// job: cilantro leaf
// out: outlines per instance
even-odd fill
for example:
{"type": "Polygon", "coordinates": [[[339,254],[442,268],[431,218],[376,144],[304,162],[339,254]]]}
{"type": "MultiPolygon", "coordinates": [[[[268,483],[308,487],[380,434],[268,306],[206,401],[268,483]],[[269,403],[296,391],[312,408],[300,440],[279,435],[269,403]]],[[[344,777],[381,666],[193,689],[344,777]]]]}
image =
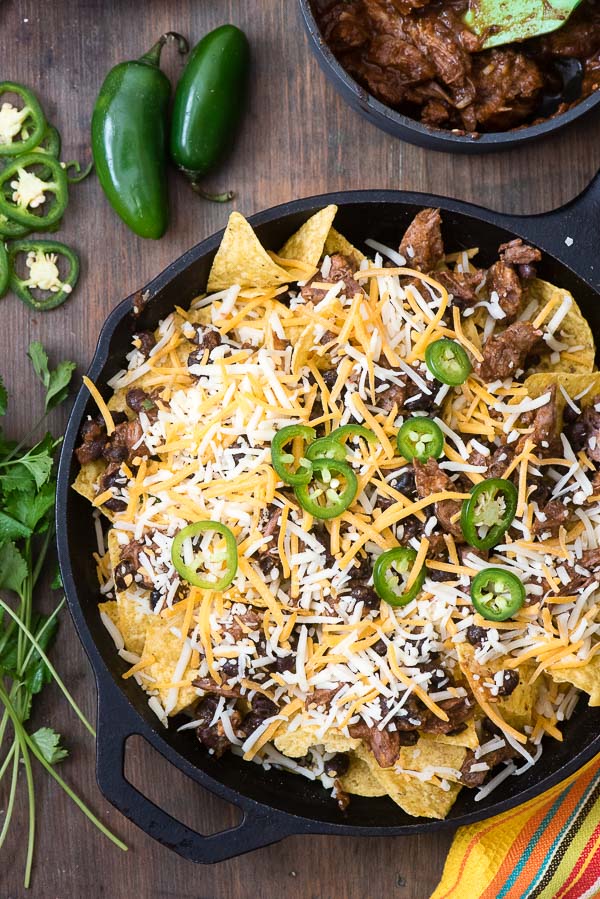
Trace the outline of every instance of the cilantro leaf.
{"type": "MultiPolygon", "coordinates": [[[[29,536],[32,532],[43,533],[48,525],[47,513],[53,509],[55,497],[55,481],[52,479],[47,482],[36,492],[29,490],[25,491],[21,490],[12,491],[6,498],[4,505],[6,512],[29,530],[29,534],[22,536],[29,536]]],[[[0,540],[2,535],[1,512],[0,514],[0,540]]]]}
{"type": "Polygon", "coordinates": [[[32,533],[32,529],[21,521],[4,512],[0,511],[0,546],[9,541],[21,539],[29,537],[32,533]]]}
{"type": "Polygon", "coordinates": [[[53,765],[61,761],[68,756],[68,751],[60,745],[61,736],[49,727],[44,727],[31,734],[31,738],[46,760],[49,764],[53,765]]]}
{"type": "MultiPolygon", "coordinates": [[[[0,631],[0,670],[3,676],[8,675],[18,679],[18,673],[17,669],[18,661],[18,628],[9,621],[7,625],[0,631]]],[[[4,610],[0,610],[2,612],[1,621],[4,616],[4,610]]]]}
{"type": "Polygon", "coordinates": [[[28,567],[23,557],[13,542],[8,542],[0,547],[0,589],[12,590],[21,596],[23,589],[23,585],[28,575],[28,567]]]}
{"type": "Polygon", "coordinates": [[[30,492],[35,489],[35,482],[28,469],[19,462],[7,468],[5,474],[0,475],[0,486],[6,495],[15,490],[30,492]]]}
{"type": "Polygon", "coordinates": [[[0,416],[4,416],[6,414],[8,402],[8,394],[5,386],[1,377],[0,378],[0,416]]]}
{"type": "Polygon", "coordinates": [[[68,388],[74,371],[76,367],[75,363],[66,360],[62,362],[53,370],[49,369],[47,353],[39,341],[34,341],[29,345],[28,354],[36,374],[46,389],[45,406],[46,413],[54,408],[65,400],[68,394],[68,388]]]}
{"type": "Polygon", "coordinates": [[[64,402],[68,395],[68,391],[72,376],[76,366],[75,362],[67,361],[62,361],[56,369],[50,372],[50,378],[46,393],[45,406],[47,412],[64,402]]]}
{"type": "Polygon", "coordinates": [[[50,589],[55,590],[59,590],[63,589],[63,583],[59,567],[56,564],[56,567],[53,579],[50,585],[50,589]]]}
{"type": "Polygon", "coordinates": [[[45,387],[48,387],[50,375],[48,367],[48,357],[40,341],[33,341],[29,346],[27,353],[33,366],[35,373],[45,387]]]}

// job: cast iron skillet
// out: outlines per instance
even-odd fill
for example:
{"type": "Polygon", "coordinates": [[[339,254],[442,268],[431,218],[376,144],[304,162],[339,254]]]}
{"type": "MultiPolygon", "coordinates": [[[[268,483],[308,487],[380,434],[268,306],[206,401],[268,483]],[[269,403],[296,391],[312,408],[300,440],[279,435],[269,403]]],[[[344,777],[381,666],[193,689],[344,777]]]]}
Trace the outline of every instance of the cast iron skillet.
{"type": "MultiPolygon", "coordinates": [[[[95,673],[98,690],[97,779],[106,798],[147,833],[189,860],[211,864],[275,842],[290,834],[396,835],[438,830],[480,820],[530,799],[579,768],[600,750],[600,709],[588,709],[583,698],[573,719],[566,726],[564,743],[549,743],[539,763],[521,777],[512,777],[479,804],[465,788],[445,822],[409,817],[389,799],[354,798],[344,815],[323,788],[296,775],[263,768],[230,755],[215,760],[199,745],[192,731],[176,732],[176,725],[165,730],[150,710],[144,692],[131,680],[120,679],[127,666],[118,656],[97,612],[99,596],[92,554],[96,546],[90,506],[69,487],[79,470],[73,454],[83,417],[96,411],[84,389],[78,393],[67,427],[59,466],[57,504],[58,549],[63,581],[72,616],[95,673]],[[126,739],[139,733],[172,764],[207,789],[238,806],[244,813],[240,826],[211,836],[201,836],[153,804],[125,779],[123,768],[126,739]]],[[[369,236],[396,247],[403,231],[416,212],[427,205],[442,208],[446,245],[451,250],[479,246],[483,263],[491,264],[500,243],[519,235],[546,252],[539,275],[572,291],[595,330],[600,335],[600,264],[596,264],[600,241],[600,173],[586,192],[565,207],[542,216],[520,217],[503,215],[470,204],[424,194],[383,191],[344,192],[294,201],[259,214],[250,219],[264,245],[275,250],[315,211],[332,202],[339,205],[335,226],[358,247],[369,236]],[[567,236],[575,241],[570,248],[564,243],[567,236]]],[[[106,319],[88,374],[107,396],[106,381],[120,369],[134,329],[152,328],[178,304],[184,306],[204,290],[212,259],[221,239],[222,231],[191,249],[141,291],[122,302],[106,319]]]]}
{"type": "Polygon", "coordinates": [[[563,114],[543,120],[539,124],[503,132],[483,133],[476,138],[429,126],[396,111],[376,99],[351,77],[341,65],[323,39],[313,12],[314,0],[298,0],[304,24],[311,47],[322,70],[348,104],[379,128],[398,138],[428,149],[459,153],[481,153],[517,147],[559,131],[585,115],[600,104],[600,91],[596,91],[563,114]]]}

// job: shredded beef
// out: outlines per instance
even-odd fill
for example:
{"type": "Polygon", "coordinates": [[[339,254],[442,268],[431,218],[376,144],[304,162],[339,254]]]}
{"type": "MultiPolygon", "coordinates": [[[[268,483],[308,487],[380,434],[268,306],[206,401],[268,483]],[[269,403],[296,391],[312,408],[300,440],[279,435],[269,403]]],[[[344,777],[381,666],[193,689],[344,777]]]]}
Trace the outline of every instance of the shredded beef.
{"type": "Polygon", "coordinates": [[[483,284],[486,279],[486,272],[482,270],[477,270],[474,272],[458,272],[442,271],[434,273],[435,278],[452,296],[452,305],[458,306],[461,309],[471,307],[477,303],[479,298],[476,291],[483,284]]]}
{"type": "Polygon", "coordinates": [[[569,579],[567,584],[561,584],[560,589],[561,595],[572,595],[579,591],[583,590],[595,581],[600,583],[600,548],[584,550],[580,559],[577,559],[574,566],[565,566],[569,579]],[[582,573],[574,569],[579,568],[591,572],[588,574],[582,573]]]}
{"type": "Polygon", "coordinates": [[[82,466],[101,458],[106,441],[106,429],[104,424],[95,419],[90,419],[83,424],[81,430],[82,444],[76,450],[76,455],[79,462],[82,466]]]}
{"type": "Polygon", "coordinates": [[[546,516],[546,520],[542,521],[534,518],[532,531],[536,536],[541,534],[548,533],[554,538],[558,536],[561,525],[564,525],[569,518],[569,509],[562,500],[556,499],[548,502],[540,511],[546,516]]]}
{"type": "Polygon", "coordinates": [[[527,357],[545,347],[540,330],[534,328],[530,322],[524,321],[517,321],[510,325],[501,333],[490,337],[485,343],[482,349],[483,359],[476,368],[478,374],[486,383],[500,379],[514,378],[516,372],[525,368],[527,357]]]}
{"type": "Polygon", "coordinates": [[[596,396],[592,400],[590,405],[583,409],[580,415],[565,429],[568,438],[574,451],[577,452],[583,449],[588,457],[595,462],[600,462],[600,413],[595,410],[594,406],[600,403],[600,396],[596,396]]]}
{"type": "Polygon", "coordinates": [[[251,711],[245,716],[239,729],[241,735],[247,738],[252,733],[268,719],[278,714],[278,706],[267,697],[257,692],[251,702],[251,711]]]}
{"type": "Polygon", "coordinates": [[[504,323],[512,323],[520,312],[523,290],[518,274],[512,266],[501,260],[491,267],[488,273],[488,286],[490,294],[495,292],[498,296],[498,302],[505,315],[504,323]]]}
{"type": "MultiPolygon", "coordinates": [[[[210,725],[218,704],[218,698],[214,695],[210,695],[202,699],[196,710],[196,719],[201,722],[196,729],[197,738],[206,748],[213,751],[214,755],[218,758],[229,748],[231,744],[225,733],[221,721],[214,725],[210,725]]],[[[241,723],[241,717],[238,711],[233,711],[230,716],[232,728],[235,734],[241,723]]]]}
{"type": "Polygon", "coordinates": [[[517,238],[500,245],[499,250],[500,258],[508,265],[526,265],[541,261],[542,256],[541,251],[528,245],[523,243],[522,239],[517,238]]]}
{"type": "Polygon", "coordinates": [[[138,444],[143,435],[142,426],[137,418],[117,425],[113,433],[107,441],[103,450],[103,457],[109,462],[132,462],[134,458],[148,456],[149,452],[144,443],[138,444]]]}
{"type": "Polygon", "coordinates": [[[438,734],[448,734],[455,731],[458,727],[464,724],[473,717],[474,711],[476,706],[473,700],[468,696],[463,698],[458,697],[440,701],[437,705],[447,714],[449,721],[444,721],[432,713],[428,711],[425,721],[420,729],[427,733],[438,734]]]}
{"type": "Polygon", "coordinates": [[[380,767],[387,768],[392,767],[396,762],[400,754],[401,745],[398,731],[380,730],[375,726],[370,728],[363,720],[355,724],[349,726],[349,732],[351,737],[363,740],[368,746],[380,767]]]}
{"type": "Polygon", "coordinates": [[[416,215],[403,236],[399,249],[400,254],[406,258],[408,266],[422,272],[431,272],[444,257],[444,247],[441,232],[441,218],[439,209],[428,208],[421,211],[416,215]]]}
{"type": "Polygon", "coordinates": [[[556,400],[557,396],[557,387],[554,383],[549,390],[550,396],[548,402],[532,413],[527,413],[521,416],[521,424],[529,425],[531,429],[530,433],[522,435],[517,442],[515,450],[517,454],[521,452],[527,440],[533,441],[537,454],[542,456],[552,455],[556,448],[558,419],[558,412],[556,400]]]}
{"type": "MultiPolygon", "coordinates": [[[[439,468],[438,462],[431,457],[425,464],[415,459],[413,464],[414,468],[416,488],[420,498],[424,498],[432,494],[444,491],[456,491],[455,486],[448,475],[439,468]]],[[[461,504],[458,500],[443,500],[435,503],[435,514],[443,530],[462,540],[463,536],[459,518],[453,520],[458,514],[460,518],[461,504]]]]}
{"type": "Polygon", "coordinates": [[[358,281],[353,277],[358,267],[352,259],[341,254],[333,254],[330,258],[330,270],[326,279],[319,271],[301,290],[301,296],[305,301],[317,303],[325,296],[327,289],[312,286],[314,282],[321,283],[336,283],[340,281],[344,283],[343,293],[351,299],[357,294],[364,292],[358,281]]]}
{"type": "Polygon", "coordinates": [[[509,760],[517,756],[517,751],[505,741],[505,745],[482,756],[476,758],[473,750],[469,749],[460,770],[460,782],[466,786],[472,788],[481,786],[489,774],[491,770],[501,763],[509,760]],[[488,766],[487,770],[479,771],[473,771],[471,768],[485,762],[488,766]]]}

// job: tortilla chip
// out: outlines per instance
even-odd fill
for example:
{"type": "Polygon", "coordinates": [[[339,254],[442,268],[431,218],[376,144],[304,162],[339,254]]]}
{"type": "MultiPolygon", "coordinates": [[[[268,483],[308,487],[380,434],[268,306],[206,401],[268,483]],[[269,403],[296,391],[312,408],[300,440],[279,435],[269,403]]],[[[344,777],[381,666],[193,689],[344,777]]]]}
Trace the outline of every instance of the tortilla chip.
{"type": "MultiPolygon", "coordinates": [[[[532,375],[524,382],[530,396],[537,397],[545,393],[555,384],[560,385],[571,399],[578,397],[575,401],[580,408],[585,408],[591,405],[596,397],[600,394],[600,373],[572,373],[557,372],[553,373],[543,373],[532,375]]],[[[566,403],[562,390],[557,390],[557,403],[560,413],[564,410],[566,403]]]]}
{"type": "Polygon", "coordinates": [[[209,293],[225,289],[233,285],[238,285],[242,288],[256,287],[261,288],[269,288],[288,282],[289,276],[283,268],[275,264],[261,244],[249,223],[239,212],[233,212],[230,216],[222,241],[214,259],[208,280],[207,289],[209,293]]]}
{"type": "Polygon", "coordinates": [[[354,260],[358,266],[366,257],[363,253],[353,246],[346,238],[333,228],[331,228],[325,242],[324,253],[330,256],[337,253],[341,254],[349,258],[354,260]]]}
{"type": "Polygon", "coordinates": [[[444,819],[452,807],[461,788],[457,783],[450,783],[448,790],[399,772],[393,768],[381,769],[370,751],[363,746],[356,752],[359,756],[369,767],[372,775],[381,785],[393,801],[409,814],[414,816],[444,819]]]}
{"type": "Polygon", "coordinates": [[[365,797],[378,797],[387,795],[385,789],[378,780],[374,777],[368,764],[361,759],[352,751],[349,755],[350,762],[348,770],[345,775],[339,776],[339,780],[342,790],[347,793],[365,797]]]}
{"type": "MultiPolygon", "coordinates": [[[[121,591],[115,587],[116,602],[118,610],[118,618],[116,623],[124,639],[126,649],[141,656],[144,648],[149,620],[155,617],[152,612],[149,600],[133,592],[121,591]]],[[[112,529],[108,534],[108,550],[110,558],[111,570],[114,571],[120,560],[120,546],[116,532],[112,529]]]]}
{"type": "MultiPolygon", "coordinates": [[[[463,747],[469,749],[476,749],[480,744],[477,733],[475,722],[472,720],[467,723],[466,728],[458,733],[453,735],[449,734],[438,734],[431,737],[439,743],[447,744],[451,746],[463,747]]],[[[421,734],[422,739],[431,736],[426,734],[421,734]]]]}
{"type": "MultiPolygon", "coordinates": [[[[431,766],[448,768],[459,773],[468,751],[463,747],[444,743],[438,739],[436,735],[425,735],[420,736],[418,742],[412,746],[402,747],[397,767],[413,771],[422,771],[431,766]]],[[[458,774],[447,774],[446,779],[453,781],[458,781],[458,774]]]]}
{"type": "MultiPolygon", "coordinates": [[[[562,353],[559,361],[555,363],[551,361],[550,354],[545,354],[530,371],[531,375],[540,372],[589,373],[593,371],[595,358],[595,346],[592,332],[588,323],[571,294],[565,290],[540,279],[534,279],[524,292],[523,309],[533,300],[537,300],[539,311],[558,294],[562,297],[570,295],[573,301],[571,308],[564,318],[555,335],[558,340],[578,349],[572,354],[567,349],[568,359],[562,353]]],[[[552,316],[553,312],[549,312],[546,324],[552,316]]],[[[537,312],[533,312],[531,319],[535,319],[537,312]]]]}
{"type": "Polygon", "coordinates": [[[321,210],[308,219],[296,233],[292,235],[279,252],[278,255],[284,259],[297,260],[316,268],[324,253],[325,244],[338,208],[334,205],[330,205],[321,210]]]}
{"type": "Polygon", "coordinates": [[[527,683],[536,668],[536,663],[530,660],[525,661],[519,668],[520,681],[513,693],[506,697],[494,697],[484,683],[493,681],[494,674],[505,667],[502,659],[490,660],[481,665],[475,657],[475,648],[466,642],[457,645],[457,653],[461,669],[470,675],[469,680],[476,699],[490,703],[506,723],[521,731],[525,725],[533,724],[535,707],[543,684],[543,678],[539,676],[533,684],[527,683]]]}
{"type": "Polygon", "coordinates": [[[179,687],[174,707],[167,706],[171,689],[170,685],[174,680],[175,670],[180,658],[183,647],[181,639],[172,633],[170,629],[173,625],[173,619],[167,620],[152,614],[146,624],[146,638],[143,651],[143,658],[152,656],[157,660],[144,670],[155,682],[147,682],[147,688],[157,693],[168,715],[176,715],[197,701],[199,697],[198,690],[190,684],[198,675],[198,668],[192,668],[189,661],[183,674],[177,681],[185,681],[188,685],[179,687]]]}
{"type": "Polygon", "coordinates": [[[96,484],[98,480],[106,468],[106,462],[103,460],[97,460],[84,464],[80,469],[75,480],[72,485],[73,489],[86,499],[92,502],[95,498],[97,494],[96,484]]]}
{"type": "Polygon", "coordinates": [[[283,754],[291,758],[298,758],[304,756],[312,746],[322,745],[327,752],[344,752],[355,749],[362,743],[359,739],[347,737],[338,728],[330,728],[323,737],[319,737],[317,726],[307,723],[299,726],[296,730],[279,732],[274,739],[275,747],[283,754]]]}
{"type": "Polygon", "coordinates": [[[97,604],[99,612],[104,613],[109,617],[113,624],[118,627],[118,620],[119,616],[117,603],[113,600],[97,604]]]}
{"type": "Polygon", "coordinates": [[[597,654],[584,665],[579,667],[549,669],[548,673],[555,682],[572,684],[579,689],[589,694],[589,706],[592,707],[600,706],[600,655],[597,654]]]}

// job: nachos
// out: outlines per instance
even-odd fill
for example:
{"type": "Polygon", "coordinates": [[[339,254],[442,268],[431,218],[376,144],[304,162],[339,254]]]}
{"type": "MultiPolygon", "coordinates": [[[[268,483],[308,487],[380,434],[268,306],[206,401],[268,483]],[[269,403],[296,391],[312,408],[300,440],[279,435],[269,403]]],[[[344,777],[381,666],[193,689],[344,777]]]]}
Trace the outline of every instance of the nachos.
{"type": "Polygon", "coordinates": [[[123,678],[134,677],[163,724],[193,730],[206,753],[231,752],[266,767],[281,767],[322,783],[343,808],[354,795],[387,796],[412,815],[444,818],[463,786],[482,798],[506,778],[530,768],[561,734],[582,693],[600,705],[600,622],[596,603],[600,578],[600,375],[594,372],[594,345],[589,327],[569,292],[536,278],[541,253],[517,240],[502,245],[492,265],[478,266],[476,249],[447,254],[438,210],[421,210],[394,249],[367,239],[367,256],[334,229],[335,206],[317,212],[277,253],[266,251],[243,216],[233,213],[208,279],[207,294],[162,320],[155,331],[138,333],[106,400],[91,382],[86,383],[99,408],[83,425],[76,490],[91,501],[98,540],[99,612],[124,662],[123,678]]]}

